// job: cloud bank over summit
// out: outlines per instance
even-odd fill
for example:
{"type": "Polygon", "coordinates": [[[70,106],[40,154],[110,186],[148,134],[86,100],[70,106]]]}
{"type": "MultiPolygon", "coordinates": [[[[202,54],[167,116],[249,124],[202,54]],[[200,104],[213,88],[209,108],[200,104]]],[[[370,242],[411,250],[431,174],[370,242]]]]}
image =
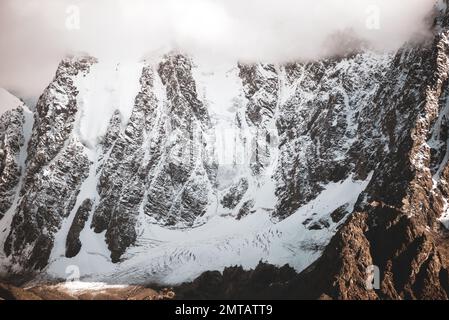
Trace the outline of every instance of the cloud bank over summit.
{"type": "Polygon", "coordinates": [[[43,0],[1,0],[0,5],[0,85],[26,98],[38,96],[50,80],[60,59],[68,53],[82,51],[103,59],[125,60],[130,59],[140,59],[144,56],[161,54],[173,49],[201,56],[229,60],[278,62],[315,59],[339,49],[339,40],[334,35],[344,32],[361,39],[376,50],[394,50],[411,38],[426,33],[425,18],[437,0],[244,0],[43,0]]]}

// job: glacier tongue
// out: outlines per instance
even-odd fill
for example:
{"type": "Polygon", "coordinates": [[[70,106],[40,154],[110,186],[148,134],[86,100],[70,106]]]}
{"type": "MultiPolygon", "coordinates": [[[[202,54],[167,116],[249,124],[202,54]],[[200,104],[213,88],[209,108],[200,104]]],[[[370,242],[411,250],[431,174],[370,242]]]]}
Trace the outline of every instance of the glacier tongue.
{"type": "Polygon", "coordinates": [[[241,265],[245,268],[254,268],[261,260],[278,265],[289,264],[299,272],[319,257],[322,249],[342,222],[336,223],[320,230],[309,231],[303,223],[310,218],[319,219],[328,219],[333,212],[340,207],[345,205],[350,213],[359,195],[367,187],[372,175],[365,181],[355,181],[351,177],[339,183],[329,183],[318,197],[281,222],[274,221],[268,212],[260,211],[238,221],[230,217],[215,216],[202,226],[184,230],[169,229],[149,223],[144,223],[136,245],[127,250],[124,262],[115,264],[98,256],[101,252],[87,252],[91,258],[80,256],[71,259],[63,258],[53,260],[46,272],[53,277],[66,277],[66,269],[72,265],[79,267],[81,278],[85,281],[105,281],[109,283],[139,283],[155,281],[167,284],[176,284],[193,279],[203,272],[209,270],[223,270],[226,266],[241,265]]]}

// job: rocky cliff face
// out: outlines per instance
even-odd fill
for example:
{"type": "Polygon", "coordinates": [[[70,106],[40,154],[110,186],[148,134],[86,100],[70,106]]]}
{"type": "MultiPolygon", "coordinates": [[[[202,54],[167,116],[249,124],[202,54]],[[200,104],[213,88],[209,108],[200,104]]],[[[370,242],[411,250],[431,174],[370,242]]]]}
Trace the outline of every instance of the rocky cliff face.
{"type": "MultiPolygon", "coordinates": [[[[254,286],[254,279],[275,277],[277,296],[311,298],[448,298],[447,232],[448,182],[448,119],[449,26],[446,6],[441,4],[433,27],[435,38],[424,43],[408,44],[396,53],[359,52],[315,62],[280,65],[260,64],[205,67],[193,58],[173,52],[158,60],[129,65],[99,61],[91,57],[70,57],[61,62],[55,78],[38,101],[32,129],[24,106],[4,114],[0,117],[0,246],[1,267],[6,274],[40,269],[44,277],[63,277],[67,266],[77,265],[83,277],[135,282],[156,281],[175,283],[193,279],[202,272],[237,264],[252,269],[261,259],[277,265],[289,264],[302,273],[298,275],[287,267],[277,271],[263,264],[244,280],[254,286]],[[367,269],[377,265],[381,276],[381,289],[366,290],[367,269]]],[[[228,270],[222,278],[212,275],[220,283],[241,279],[244,270],[228,270]]],[[[211,274],[193,283],[201,287],[211,274]]]]}
{"type": "Polygon", "coordinates": [[[387,81],[379,89],[374,100],[374,104],[384,109],[386,115],[380,123],[388,135],[388,149],[375,171],[372,179],[348,221],[332,240],[321,258],[300,276],[293,286],[308,288],[310,292],[298,288],[300,297],[311,296],[316,298],[323,296],[341,299],[447,299],[449,295],[447,231],[443,226],[447,221],[447,156],[446,152],[447,138],[447,86],[449,66],[448,59],[448,30],[446,6],[441,9],[444,17],[436,20],[437,35],[434,40],[424,45],[402,49],[396,55],[387,74],[387,81]],[[367,269],[372,264],[379,268],[380,290],[366,290],[367,269]]]}
{"type": "Polygon", "coordinates": [[[2,179],[0,181],[0,209],[2,217],[6,211],[10,208],[14,200],[15,193],[21,176],[20,151],[25,142],[23,132],[24,114],[25,110],[21,107],[1,115],[0,126],[0,130],[1,134],[0,139],[0,170],[2,179]]]}

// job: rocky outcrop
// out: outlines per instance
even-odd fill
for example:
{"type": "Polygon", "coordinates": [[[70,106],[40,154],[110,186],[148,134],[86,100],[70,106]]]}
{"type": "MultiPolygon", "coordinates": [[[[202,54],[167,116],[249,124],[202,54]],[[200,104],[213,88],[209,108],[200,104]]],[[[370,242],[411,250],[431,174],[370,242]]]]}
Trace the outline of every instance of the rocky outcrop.
{"type": "Polygon", "coordinates": [[[23,195],[40,176],[36,174],[40,171],[52,161],[63,149],[66,143],[69,139],[73,129],[76,115],[78,110],[77,99],[78,90],[74,82],[76,76],[84,74],[88,72],[90,66],[97,61],[89,57],[68,57],[61,62],[58,68],[54,79],[39,99],[36,108],[34,125],[30,142],[28,148],[27,170],[25,180],[25,184],[22,190],[23,195]]]}
{"type": "Polygon", "coordinates": [[[86,199],[77,210],[73,221],[72,222],[70,229],[67,235],[66,244],[66,257],[70,258],[76,256],[79,252],[81,248],[82,244],[79,238],[82,230],[83,230],[88,219],[93,206],[92,200],[86,199]]]}
{"type": "Polygon", "coordinates": [[[190,61],[182,55],[172,54],[166,56],[156,69],[151,65],[144,66],[140,81],[141,89],[135,100],[135,105],[124,131],[120,130],[121,121],[116,113],[112,118],[108,130],[102,143],[102,153],[110,155],[101,162],[101,170],[98,188],[100,199],[93,216],[92,226],[97,234],[106,230],[106,238],[113,262],[118,262],[126,249],[136,243],[138,218],[140,213],[152,218],[155,224],[173,226],[178,225],[191,226],[196,218],[203,215],[208,204],[208,193],[211,192],[215,173],[214,165],[207,156],[205,132],[210,126],[209,114],[197,97],[195,82],[192,76],[190,61]],[[156,92],[164,92],[167,96],[156,96],[156,92]]]}
{"type": "Polygon", "coordinates": [[[23,126],[25,121],[24,108],[20,106],[18,108],[8,111],[0,116],[0,201],[0,220],[12,204],[21,176],[20,150],[25,145],[25,139],[23,131],[23,126]]]}
{"type": "Polygon", "coordinates": [[[145,161],[146,153],[157,156],[160,150],[152,148],[147,141],[152,138],[150,134],[154,126],[157,126],[157,101],[153,91],[154,75],[152,68],[144,68],[140,80],[141,90],[136,98],[134,107],[130,118],[124,130],[120,130],[121,122],[117,113],[113,115],[105,138],[102,143],[103,153],[109,155],[102,163],[98,186],[97,187],[100,199],[93,215],[92,226],[97,234],[106,230],[106,239],[113,261],[117,261],[126,249],[136,241],[136,224],[140,205],[144,195],[146,179],[151,165],[150,161],[145,161]]]}
{"type": "Polygon", "coordinates": [[[276,215],[285,218],[294,212],[301,206],[313,199],[323,190],[323,186],[330,182],[337,182],[345,179],[352,173],[355,179],[365,180],[377,164],[386,147],[384,133],[373,119],[382,119],[388,117],[374,102],[376,91],[386,80],[386,74],[390,66],[391,58],[388,54],[380,55],[369,53],[359,53],[346,58],[337,58],[306,64],[290,64],[284,67],[284,91],[277,123],[279,134],[279,162],[275,176],[278,183],[277,193],[279,200],[276,210],[276,215]]]}
{"type": "Polygon", "coordinates": [[[280,268],[264,263],[260,263],[254,270],[246,271],[241,267],[230,267],[225,269],[222,273],[217,271],[212,271],[204,273],[192,282],[183,284],[174,288],[176,299],[219,300],[245,300],[249,299],[260,300],[269,300],[282,298],[285,292],[286,285],[297,275],[294,269],[286,265],[280,268]]]}
{"type": "Polygon", "coordinates": [[[184,56],[177,54],[168,55],[159,65],[158,72],[166,93],[166,105],[162,115],[163,127],[166,131],[162,141],[163,155],[153,160],[158,166],[150,173],[144,208],[145,214],[153,217],[155,222],[164,225],[178,225],[191,226],[197,217],[204,215],[208,202],[208,195],[212,191],[216,173],[216,164],[211,156],[211,146],[208,147],[207,131],[211,125],[208,111],[197,96],[196,86],[191,71],[191,62],[184,56]]]}
{"type": "Polygon", "coordinates": [[[11,256],[14,263],[21,264],[30,269],[40,269],[46,266],[53,246],[54,235],[60,229],[62,220],[68,216],[74,205],[82,182],[87,176],[90,162],[84,154],[81,142],[75,137],[71,136],[77,111],[76,89],[73,77],[88,70],[90,65],[96,61],[89,58],[67,58],[60,65],[54,80],[41,96],[37,105],[31,139],[28,146],[27,166],[24,178],[24,183],[20,192],[21,197],[11,224],[11,230],[6,240],[4,250],[7,256],[11,256]]]}
{"type": "Polygon", "coordinates": [[[241,178],[238,182],[238,183],[229,188],[223,197],[221,201],[221,205],[222,204],[224,208],[233,209],[238,205],[247,191],[248,189],[248,182],[245,178],[241,178]]]}

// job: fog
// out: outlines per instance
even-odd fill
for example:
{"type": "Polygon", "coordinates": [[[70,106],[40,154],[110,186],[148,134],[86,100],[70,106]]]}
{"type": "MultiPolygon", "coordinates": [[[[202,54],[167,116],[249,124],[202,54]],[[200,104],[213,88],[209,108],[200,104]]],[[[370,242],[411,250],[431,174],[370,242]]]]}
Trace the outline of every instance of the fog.
{"type": "Polygon", "coordinates": [[[51,79],[61,58],[73,52],[85,52],[102,59],[127,60],[160,55],[171,50],[176,50],[199,56],[236,61],[255,62],[280,62],[318,59],[324,56],[338,53],[344,46],[336,34],[347,34],[375,50],[395,50],[409,40],[424,37],[427,29],[424,19],[430,14],[435,1],[431,0],[38,0],[0,0],[0,85],[25,99],[36,99],[51,79]]]}

